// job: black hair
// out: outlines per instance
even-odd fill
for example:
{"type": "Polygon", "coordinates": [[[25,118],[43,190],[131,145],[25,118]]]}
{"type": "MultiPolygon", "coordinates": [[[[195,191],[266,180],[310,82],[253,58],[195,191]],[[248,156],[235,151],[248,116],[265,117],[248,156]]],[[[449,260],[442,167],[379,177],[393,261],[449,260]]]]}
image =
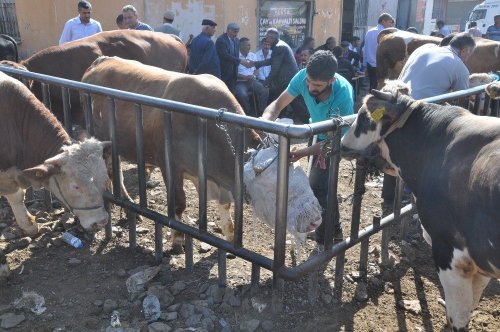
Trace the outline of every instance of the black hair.
{"type": "Polygon", "coordinates": [[[244,42],[250,41],[249,38],[245,37],[243,37],[239,39],[240,43],[240,44],[244,42]]]}
{"type": "Polygon", "coordinates": [[[78,8],[78,10],[83,9],[91,9],[91,5],[89,1],[79,1],[77,6],[78,8]]]}
{"type": "Polygon", "coordinates": [[[474,39],[470,34],[466,32],[456,34],[450,41],[450,46],[457,49],[461,50],[467,47],[475,48],[474,47],[476,46],[474,39]]]}
{"type": "Polygon", "coordinates": [[[379,17],[378,19],[378,23],[380,24],[384,21],[390,20],[394,21],[394,19],[390,14],[386,13],[382,13],[379,17]]]}
{"type": "Polygon", "coordinates": [[[343,50],[341,46],[337,46],[333,48],[332,52],[335,56],[337,58],[341,57],[343,50]]]}
{"type": "Polygon", "coordinates": [[[121,25],[123,22],[123,14],[119,14],[116,18],[116,23],[117,25],[121,25]]]}
{"type": "Polygon", "coordinates": [[[338,67],[337,61],[333,53],[329,51],[319,50],[313,54],[310,58],[306,68],[307,75],[313,80],[328,81],[334,77],[338,67]]]}

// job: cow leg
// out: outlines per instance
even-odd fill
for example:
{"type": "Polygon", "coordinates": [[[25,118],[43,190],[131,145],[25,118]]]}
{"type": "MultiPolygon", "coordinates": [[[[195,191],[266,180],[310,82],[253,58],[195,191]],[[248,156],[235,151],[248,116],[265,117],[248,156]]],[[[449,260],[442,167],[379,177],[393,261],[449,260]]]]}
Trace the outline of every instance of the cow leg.
{"type": "Polygon", "coordinates": [[[8,265],[7,263],[6,256],[2,250],[0,248],[0,278],[6,277],[10,274],[10,270],[8,265]]]}
{"type": "MultiPolygon", "coordinates": [[[[183,177],[177,177],[177,181],[175,183],[175,211],[177,220],[182,221],[182,215],[186,207],[186,197],[185,192],[183,188],[183,177]]],[[[172,252],[175,254],[180,254],[184,252],[184,247],[183,249],[184,241],[184,234],[176,230],[172,230],[172,252]]],[[[165,179],[165,183],[167,183],[165,179]]]]}
{"type": "Polygon", "coordinates": [[[219,205],[219,209],[221,228],[223,234],[228,242],[233,242],[234,240],[234,224],[231,218],[230,212],[231,204],[232,203],[220,203],[219,205]]]}
{"type": "MultiPolygon", "coordinates": [[[[454,248],[451,264],[451,268],[441,269],[440,267],[438,272],[439,278],[444,290],[448,325],[452,331],[468,331],[468,325],[475,301],[474,294],[473,280],[477,274],[477,269],[467,253],[454,248]]],[[[440,260],[435,257],[436,262],[440,260]]]]}
{"type": "Polygon", "coordinates": [[[5,195],[11,207],[18,225],[28,236],[35,236],[38,232],[38,226],[36,223],[35,217],[29,213],[24,204],[24,189],[19,188],[17,191],[12,194],[7,194],[5,195]]]}

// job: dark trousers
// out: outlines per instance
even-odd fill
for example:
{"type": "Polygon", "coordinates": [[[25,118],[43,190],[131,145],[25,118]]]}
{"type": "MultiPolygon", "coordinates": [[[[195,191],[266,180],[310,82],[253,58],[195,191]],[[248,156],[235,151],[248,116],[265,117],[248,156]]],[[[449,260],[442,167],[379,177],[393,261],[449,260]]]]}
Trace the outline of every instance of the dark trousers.
{"type": "Polygon", "coordinates": [[[255,80],[251,82],[245,81],[237,81],[233,91],[235,96],[242,107],[244,111],[247,115],[257,117],[261,116],[264,110],[267,106],[269,92],[267,88],[265,88],[261,82],[255,80]],[[254,102],[249,101],[252,96],[254,102]],[[254,108],[250,107],[253,103],[254,108]]]}
{"type": "Polygon", "coordinates": [[[367,64],[367,70],[369,81],[369,86],[370,92],[372,89],[376,89],[378,84],[377,80],[376,71],[376,67],[374,67],[369,64],[367,64]]]}
{"type": "Polygon", "coordinates": [[[317,156],[314,156],[313,163],[309,177],[309,182],[312,190],[319,203],[322,208],[322,224],[315,230],[317,243],[324,243],[325,223],[330,222],[334,222],[334,238],[341,237],[342,230],[341,230],[338,199],[335,196],[335,202],[337,213],[334,215],[333,220],[326,220],[327,203],[329,172],[329,159],[327,162],[326,169],[322,169],[316,165],[317,156]]]}

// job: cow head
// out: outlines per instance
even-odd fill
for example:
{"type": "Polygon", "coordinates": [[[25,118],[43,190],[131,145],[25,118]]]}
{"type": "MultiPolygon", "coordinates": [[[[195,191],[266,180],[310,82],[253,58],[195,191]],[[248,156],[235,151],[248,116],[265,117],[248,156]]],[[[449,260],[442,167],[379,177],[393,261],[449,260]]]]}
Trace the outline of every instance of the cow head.
{"type": "Polygon", "coordinates": [[[356,119],[349,130],[342,139],[341,144],[341,153],[342,157],[349,160],[357,158],[367,158],[375,161],[375,164],[384,171],[392,173],[391,168],[395,168],[390,159],[389,152],[384,140],[387,135],[404,124],[408,101],[413,101],[408,95],[410,91],[408,86],[399,81],[387,81],[382,91],[372,90],[372,94],[365,97],[356,119]]]}
{"type": "Polygon", "coordinates": [[[22,176],[28,179],[31,184],[45,187],[55,194],[58,199],[78,217],[84,229],[89,230],[96,226],[101,227],[107,223],[109,215],[104,208],[103,193],[109,180],[103,156],[103,149],[109,147],[110,142],[100,142],[92,138],[79,143],[75,143],[64,147],[62,152],[39,165],[22,171],[22,176]]]}
{"type": "Polygon", "coordinates": [[[500,99],[500,82],[498,81],[496,81],[491,83],[485,88],[486,92],[492,100],[495,100],[500,99]]]}

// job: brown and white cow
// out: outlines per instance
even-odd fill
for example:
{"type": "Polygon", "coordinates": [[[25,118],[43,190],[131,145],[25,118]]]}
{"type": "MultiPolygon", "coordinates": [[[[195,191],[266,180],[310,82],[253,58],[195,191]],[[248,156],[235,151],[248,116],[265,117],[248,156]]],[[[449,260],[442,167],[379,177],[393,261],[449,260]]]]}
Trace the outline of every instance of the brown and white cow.
{"type": "MultiPolygon", "coordinates": [[[[378,38],[377,57],[377,77],[379,90],[383,86],[386,79],[397,79],[408,57],[419,47],[426,44],[439,45],[443,38],[416,34],[392,28],[388,28],[381,31],[378,38]]],[[[500,43],[482,38],[476,38],[476,47],[473,52],[465,63],[471,73],[481,73],[500,70],[500,43]]]]}
{"type": "Polygon", "coordinates": [[[343,138],[341,144],[341,154],[348,159],[363,157],[380,157],[392,167],[416,196],[418,212],[427,240],[431,244],[433,257],[445,295],[448,324],[453,331],[466,331],[473,310],[478,304],[483,290],[491,278],[500,278],[500,210],[498,206],[500,199],[500,118],[476,116],[458,106],[443,106],[416,101],[406,95],[409,87],[389,82],[382,91],[375,90],[364,99],[356,120],[343,138]]]}
{"type": "MultiPolygon", "coordinates": [[[[57,120],[32,93],[29,89],[20,82],[0,72],[0,145],[0,195],[5,196],[11,207],[18,225],[27,235],[33,236],[37,234],[38,228],[34,217],[27,210],[24,204],[24,189],[30,186],[37,188],[44,187],[49,190],[70,210],[78,217],[82,226],[86,229],[106,225],[109,215],[105,209],[102,195],[108,180],[102,149],[109,144],[100,142],[94,139],[89,139],[79,143],[72,143],[68,134],[57,120]]],[[[8,273],[5,257],[0,257],[0,276],[8,273]]]]}
{"type": "MultiPolygon", "coordinates": [[[[19,64],[26,67],[29,71],[72,80],[80,81],[86,69],[91,65],[94,60],[103,55],[112,56],[118,56],[123,58],[136,60],[142,63],[169,70],[183,72],[187,64],[187,51],[185,46],[179,38],[173,35],[166,34],[149,31],[127,30],[116,30],[102,32],[94,35],[58,46],[54,46],[41,50],[19,64]]],[[[61,91],[58,87],[51,87],[50,93],[51,101],[51,110],[61,122],[63,118],[63,111],[61,91]]],[[[78,92],[72,91],[70,100],[72,121],[77,124],[84,125],[84,116],[80,105],[78,92]]],[[[40,83],[35,83],[33,91],[38,98],[42,101],[42,92],[40,83]]]]}
{"type": "MultiPolygon", "coordinates": [[[[217,109],[224,108],[233,113],[244,115],[242,108],[223,82],[212,75],[191,75],[164,70],[117,57],[101,57],[92,64],[83,77],[83,82],[165,99],[217,109]]],[[[217,199],[224,208],[220,209],[221,217],[221,226],[223,233],[229,241],[233,240],[233,225],[229,213],[231,198],[230,192],[234,191],[235,159],[225,132],[217,127],[213,121],[208,121],[207,145],[209,153],[206,167],[210,199],[217,199]]],[[[186,207],[186,198],[183,186],[183,179],[190,179],[196,186],[198,172],[197,149],[198,129],[196,117],[174,112],[172,118],[173,154],[172,158],[174,162],[173,171],[176,187],[175,198],[177,219],[181,220],[182,214],[186,207]]],[[[148,164],[159,166],[166,184],[163,123],[163,111],[144,106],[143,118],[144,124],[144,156],[148,164]]],[[[116,100],[117,116],[117,131],[118,153],[129,161],[136,162],[135,119],[132,103],[116,100]]],[[[96,136],[102,139],[109,139],[106,97],[93,95],[93,110],[96,136]]],[[[182,250],[183,236],[174,231],[173,248],[177,252],[182,250]]],[[[248,130],[246,142],[256,146],[260,141],[259,136],[253,131],[248,130]]]]}

